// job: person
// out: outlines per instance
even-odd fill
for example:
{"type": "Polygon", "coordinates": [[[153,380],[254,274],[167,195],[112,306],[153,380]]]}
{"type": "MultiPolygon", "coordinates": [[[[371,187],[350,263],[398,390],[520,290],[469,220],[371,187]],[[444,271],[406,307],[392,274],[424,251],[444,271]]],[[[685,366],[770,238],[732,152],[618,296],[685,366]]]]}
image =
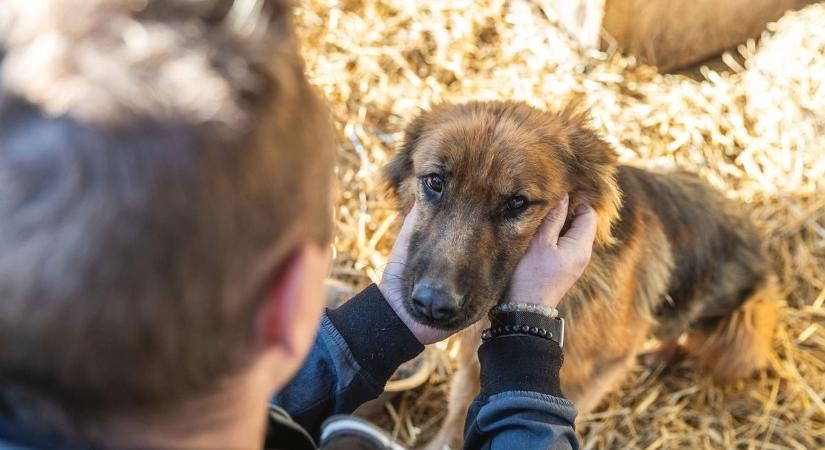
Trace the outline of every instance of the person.
{"type": "MultiPolygon", "coordinates": [[[[326,111],[307,81],[290,19],[290,5],[280,1],[103,0],[48,0],[6,4],[0,17],[0,227],[0,449],[225,449],[347,447],[347,439],[369,427],[348,426],[341,434],[322,429],[323,421],[377,396],[397,366],[450,334],[412,321],[392,288],[410,236],[410,216],[405,220],[381,286],[371,286],[338,309],[323,311],[323,281],[330,263],[332,179],[334,140],[326,111]]],[[[469,448],[576,448],[573,405],[562,397],[558,380],[562,351],[556,342],[527,334],[490,339],[481,346],[482,392],[469,412],[466,441],[469,448]],[[513,348],[530,348],[527,355],[510,354],[513,348]]],[[[567,207],[561,204],[546,220],[515,272],[505,301],[533,301],[554,307],[586,266],[595,229],[595,213],[587,206],[577,210],[572,227],[559,238],[567,207]]]]}

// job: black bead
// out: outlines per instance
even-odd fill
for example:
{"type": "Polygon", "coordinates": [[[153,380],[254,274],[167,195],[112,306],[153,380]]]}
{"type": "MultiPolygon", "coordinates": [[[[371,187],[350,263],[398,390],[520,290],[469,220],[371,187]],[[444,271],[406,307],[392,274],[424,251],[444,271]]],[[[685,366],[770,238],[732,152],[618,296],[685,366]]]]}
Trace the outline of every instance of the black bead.
{"type": "Polygon", "coordinates": [[[511,329],[510,325],[505,325],[504,327],[504,331],[508,333],[512,330],[511,329]]]}
{"type": "Polygon", "coordinates": [[[532,334],[537,334],[538,330],[536,327],[531,327],[529,331],[531,335],[532,334]]]}
{"type": "Polygon", "coordinates": [[[547,335],[547,331],[543,329],[539,329],[538,332],[539,336],[544,337],[547,335]]]}
{"type": "Polygon", "coordinates": [[[530,327],[528,325],[524,325],[522,326],[521,327],[521,331],[525,333],[529,331],[530,327]]]}

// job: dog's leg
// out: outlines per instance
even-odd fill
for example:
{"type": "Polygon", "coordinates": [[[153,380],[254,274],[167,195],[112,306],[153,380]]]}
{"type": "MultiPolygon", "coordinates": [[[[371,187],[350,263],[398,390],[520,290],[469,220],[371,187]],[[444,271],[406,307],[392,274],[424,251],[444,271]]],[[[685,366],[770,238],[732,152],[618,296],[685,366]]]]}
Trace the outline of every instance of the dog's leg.
{"type": "Polygon", "coordinates": [[[480,387],[479,383],[480,371],[479,361],[477,355],[482,330],[488,325],[483,321],[470,327],[459,334],[460,349],[458,357],[458,368],[451,381],[447,415],[435,438],[424,448],[428,450],[442,450],[446,448],[461,448],[463,441],[463,430],[468,409],[474,398],[478,395],[480,387]]]}
{"type": "Polygon", "coordinates": [[[575,405],[578,414],[577,421],[584,415],[590,412],[598,406],[604,396],[609,392],[621,381],[622,377],[633,361],[633,357],[623,357],[603,363],[598,369],[591,372],[590,376],[570,383],[563,384],[564,395],[575,405]]]}
{"type": "Polygon", "coordinates": [[[772,351],[772,339],[777,317],[777,304],[782,295],[775,277],[771,275],[764,280],[744,303],[727,316],[721,318],[713,327],[695,330],[690,333],[684,345],[689,354],[698,359],[701,365],[720,381],[725,382],[749,375],[766,366],[772,351]]]}
{"type": "MultiPolygon", "coordinates": [[[[564,364],[561,369],[561,391],[575,405],[579,415],[576,422],[583,416],[598,407],[605,395],[616,387],[633,364],[650,330],[650,323],[640,319],[631,322],[637,326],[629,327],[618,325],[626,321],[604,321],[607,325],[603,327],[601,334],[588,331],[595,329],[591,325],[576,329],[571,327],[568,339],[564,339],[571,345],[565,345],[564,364]],[[612,336],[616,339],[605,340],[601,336],[612,336]]],[[[603,317],[604,312],[596,309],[589,309],[581,319],[586,323],[597,323],[598,318],[603,317]]]]}

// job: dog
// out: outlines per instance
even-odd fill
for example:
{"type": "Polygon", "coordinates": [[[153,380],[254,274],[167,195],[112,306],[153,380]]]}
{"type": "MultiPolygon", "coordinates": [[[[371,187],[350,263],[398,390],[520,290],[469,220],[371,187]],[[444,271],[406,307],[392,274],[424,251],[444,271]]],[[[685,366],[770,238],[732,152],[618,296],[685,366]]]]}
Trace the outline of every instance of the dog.
{"type": "Polygon", "coordinates": [[[588,203],[599,213],[591,263],[560,304],[560,314],[566,321],[565,360],[561,375],[562,390],[582,414],[592,410],[630,367],[650,337],[661,341],[663,354],[679,349],[719,380],[732,380],[752,373],[768,364],[780,290],[756,229],[737,205],[688,172],[657,173],[619,164],[613,149],[590,128],[587,112],[573,104],[551,114],[523,103],[504,101],[438,105],[418,115],[407,127],[401,148],[385,168],[385,178],[404,213],[419,204],[403,276],[404,307],[418,321],[441,329],[462,329],[458,368],[451,386],[448,413],[443,426],[428,448],[437,449],[460,443],[466,411],[479,390],[477,350],[487,311],[505,296],[509,278],[546,214],[568,193],[572,212],[578,204],[588,203]]]}

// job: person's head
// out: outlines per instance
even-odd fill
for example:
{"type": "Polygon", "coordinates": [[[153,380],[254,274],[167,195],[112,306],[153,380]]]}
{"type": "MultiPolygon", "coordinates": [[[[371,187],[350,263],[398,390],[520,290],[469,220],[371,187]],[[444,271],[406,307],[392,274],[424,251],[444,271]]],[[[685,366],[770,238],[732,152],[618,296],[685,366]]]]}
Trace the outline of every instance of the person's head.
{"type": "Polygon", "coordinates": [[[73,420],[152,411],[207,394],[254,363],[261,354],[279,354],[283,363],[273,377],[273,388],[288,380],[311,344],[322,305],[321,288],[332,230],[329,194],[334,146],[326,110],[305,79],[286,1],[102,0],[21,1],[6,3],[0,13],[0,383],[2,396],[46,405],[73,420]]]}

